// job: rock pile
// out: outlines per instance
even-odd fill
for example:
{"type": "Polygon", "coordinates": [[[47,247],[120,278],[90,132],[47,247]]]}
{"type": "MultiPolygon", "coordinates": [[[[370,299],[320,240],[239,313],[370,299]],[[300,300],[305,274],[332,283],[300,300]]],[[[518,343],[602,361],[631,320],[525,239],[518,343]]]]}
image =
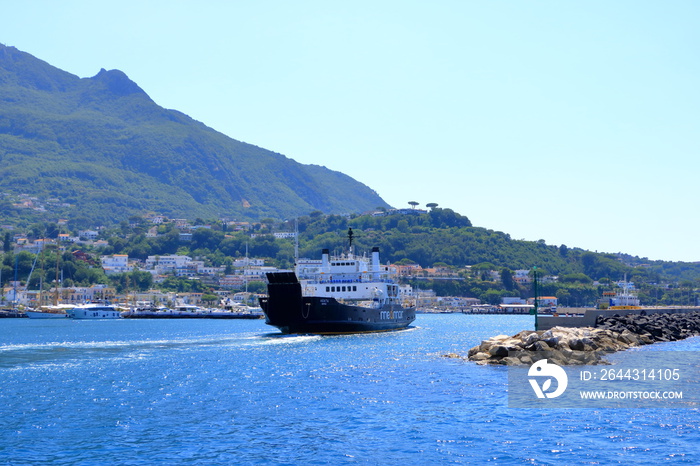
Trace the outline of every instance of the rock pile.
{"type": "Polygon", "coordinates": [[[555,327],[546,331],[523,331],[513,336],[501,335],[493,337],[470,349],[467,358],[480,364],[525,365],[531,365],[537,360],[545,358],[560,365],[588,365],[605,363],[601,356],[609,353],[648,343],[653,343],[651,339],[638,336],[629,331],[618,333],[606,329],[584,328],[555,327]]]}
{"type": "Polygon", "coordinates": [[[619,333],[626,330],[639,335],[647,335],[656,342],[664,342],[681,340],[692,336],[696,336],[700,335],[700,312],[695,311],[687,313],[658,313],[646,315],[628,315],[622,316],[616,315],[611,317],[603,318],[599,317],[596,323],[596,327],[610,330],[619,333]]]}
{"type": "MultiPolygon", "coordinates": [[[[559,365],[579,365],[608,364],[602,357],[606,354],[638,346],[664,341],[675,341],[700,334],[700,311],[682,314],[663,314],[614,316],[597,320],[596,328],[585,327],[581,328],[555,327],[546,331],[523,331],[513,336],[501,335],[493,337],[470,349],[467,358],[480,364],[530,365],[538,360],[546,358],[559,365]]],[[[457,355],[446,355],[450,357],[461,357],[457,355]]]]}

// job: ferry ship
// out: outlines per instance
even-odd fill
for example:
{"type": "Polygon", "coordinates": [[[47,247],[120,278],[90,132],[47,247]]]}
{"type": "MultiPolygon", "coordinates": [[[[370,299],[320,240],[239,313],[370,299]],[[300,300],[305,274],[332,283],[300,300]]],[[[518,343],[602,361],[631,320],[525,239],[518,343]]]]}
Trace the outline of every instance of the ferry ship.
{"type": "Polygon", "coordinates": [[[352,248],[352,233],[350,239],[349,253],[332,258],[328,249],[323,249],[321,260],[298,259],[294,271],[266,273],[268,297],[260,298],[260,305],[265,315],[267,324],[278,328],[283,334],[342,334],[387,331],[404,329],[415,320],[415,305],[411,303],[402,303],[399,294],[399,285],[390,277],[389,268],[380,264],[378,247],[372,248],[371,258],[354,256],[352,248]]]}

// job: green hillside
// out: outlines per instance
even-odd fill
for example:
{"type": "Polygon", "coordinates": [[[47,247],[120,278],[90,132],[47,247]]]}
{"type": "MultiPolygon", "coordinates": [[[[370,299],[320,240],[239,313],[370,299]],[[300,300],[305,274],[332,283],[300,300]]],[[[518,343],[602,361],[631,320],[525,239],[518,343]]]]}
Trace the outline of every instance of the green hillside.
{"type": "Polygon", "coordinates": [[[300,164],[280,154],[232,139],[179,112],[160,107],[135,83],[119,70],[101,71],[94,77],[81,79],[14,48],[0,45],[0,222],[17,223],[21,220],[89,219],[92,224],[108,223],[148,212],[186,218],[224,216],[241,219],[286,218],[318,210],[328,213],[358,212],[388,205],[370,188],[343,174],[324,167],[300,164]],[[52,202],[45,212],[12,207],[20,194],[52,202]]]}
{"type": "MultiPolygon", "coordinates": [[[[180,231],[174,222],[158,225],[158,236],[145,235],[153,225],[144,219],[134,218],[100,232],[100,238],[107,242],[100,246],[92,244],[70,245],[61,257],[60,269],[68,286],[86,286],[97,283],[112,284],[122,291],[130,284],[144,291],[153,286],[180,292],[211,290],[217,283],[171,276],[161,284],[156,284],[148,272],[139,271],[108,277],[96,265],[101,254],[126,254],[131,259],[145,260],[150,256],[173,254],[195,256],[208,266],[223,267],[227,274],[235,272],[234,260],[244,257],[265,258],[265,265],[288,269],[293,268],[296,247],[301,257],[319,259],[322,249],[328,248],[334,253],[348,252],[348,228],[353,230],[353,246],[357,254],[366,254],[376,245],[380,249],[382,262],[428,269],[435,267],[434,273],[426,270],[403,276],[402,280],[416,288],[433,290],[440,296],[467,296],[497,305],[503,297],[532,297],[533,289],[530,283],[517,283],[518,270],[532,271],[536,265],[541,279],[539,290],[542,295],[558,297],[562,305],[576,307],[593,306],[605,291],[616,291],[618,281],[632,280],[643,305],[693,305],[697,303],[700,280],[700,263],[665,262],[619,254],[601,254],[573,247],[548,245],[541,241],[514,240],[504,233],[473,226],[467,217],[445,208],[433,208],[428,212],[396,211],[378,215],[325,215],[317,211],[290,221],[269,221],[256,225],[253,238],[250,231],[230,231],[223,222],[214,222],[206,227],[195,229],[188,240],[181,240],[180,231]],[[277,238],[271,233],[295,231],[299,232],[298,243],[292,238],[277,238]]],[[[27,251],[13,252],[12,233],[0,231],[0,243],[5,254],[0,254],[0,275],[5,285],[14,280],[27,281],[37,256],[27,251]]],[[[61,230],[58,225],[36,224],[25,232],[30,239],[55,238],[61,230]]],[[[55,278],[55,270],[50,267],[32,275],[32,289],[38,288],[40,276],[49,285],[55,278]]],[[[46,264],[56,264],[55,248],[48,247],[46,264]]],[[[264,282],[250,283],[249,290],[265,291],[264,282]]]]}

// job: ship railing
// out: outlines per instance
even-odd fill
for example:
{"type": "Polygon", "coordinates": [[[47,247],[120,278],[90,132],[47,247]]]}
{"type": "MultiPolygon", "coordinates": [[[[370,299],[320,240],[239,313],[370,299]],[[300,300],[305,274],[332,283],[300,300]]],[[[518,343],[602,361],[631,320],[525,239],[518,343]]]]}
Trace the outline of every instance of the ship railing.
{"type": "Polygon", "coordinates": [[[325,280],[309,279],[302,277],[300,278],[309,282],[309,283],[324,284],[336,284],[359,283],[378,283],[376,282],[385,283],[393,283],[395,280],[388,279],[384,279],[380,278],[374,279],[370,278],[370,277],[362,279],[339,279],[325,280]]]}

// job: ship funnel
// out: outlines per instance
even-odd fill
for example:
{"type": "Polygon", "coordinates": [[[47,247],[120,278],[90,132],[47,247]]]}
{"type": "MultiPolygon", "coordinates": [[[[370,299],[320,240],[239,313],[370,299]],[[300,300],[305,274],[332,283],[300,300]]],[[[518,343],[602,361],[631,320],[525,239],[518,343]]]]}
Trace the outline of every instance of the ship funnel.
{"type": "Polygon", "coordinates": [[[330,252],[329,249],[322,249],[322,271],[324,272],[329,271],[330,264],[329,263],[330,252]]]}
{"type": "Polygon", "coordinates": [[[379,249],[378,247],[374,247],[372,248],[371,259],[371,271],[374,272],[379,272],[380,270],[379,249]]]}

